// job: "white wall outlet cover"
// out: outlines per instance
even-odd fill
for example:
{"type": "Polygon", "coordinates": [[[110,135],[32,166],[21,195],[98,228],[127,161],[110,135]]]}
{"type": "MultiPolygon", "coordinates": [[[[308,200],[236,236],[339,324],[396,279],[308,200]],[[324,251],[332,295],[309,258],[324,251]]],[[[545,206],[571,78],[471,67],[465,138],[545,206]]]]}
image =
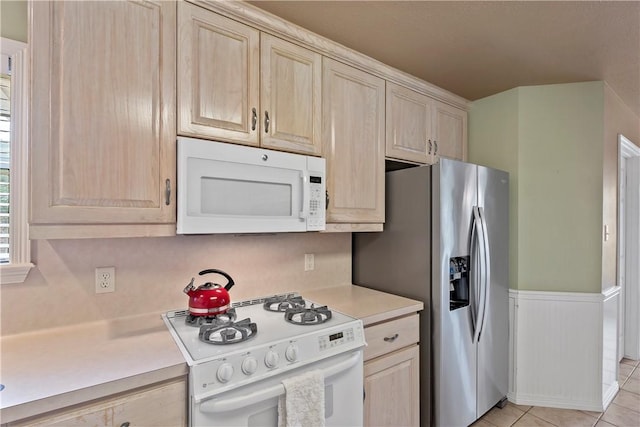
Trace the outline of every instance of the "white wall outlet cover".
{"type": "Polygon", "coordinates": [[[95,270],[95,293],[109,293],[115,291],[115,267],[97,267],[95,270]]]}

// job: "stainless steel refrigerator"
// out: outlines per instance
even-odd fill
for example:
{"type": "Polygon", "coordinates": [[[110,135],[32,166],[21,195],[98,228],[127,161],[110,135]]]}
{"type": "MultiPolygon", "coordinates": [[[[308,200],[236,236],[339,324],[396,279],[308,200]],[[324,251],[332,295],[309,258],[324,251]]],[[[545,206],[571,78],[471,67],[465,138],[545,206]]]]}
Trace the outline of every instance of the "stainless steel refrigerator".
{"type": "Polygon", "coordinates": [[[502,171],[452,160],[441,159],[438,164],[386,172],[386,222],[382,233],[353,233],[353,283],[423,301],[426,307],[421,314],[420,351],[421,425],[450,426],[468,426],[497,404],[505,406],[508,383],[508,175],[502,171]]]}

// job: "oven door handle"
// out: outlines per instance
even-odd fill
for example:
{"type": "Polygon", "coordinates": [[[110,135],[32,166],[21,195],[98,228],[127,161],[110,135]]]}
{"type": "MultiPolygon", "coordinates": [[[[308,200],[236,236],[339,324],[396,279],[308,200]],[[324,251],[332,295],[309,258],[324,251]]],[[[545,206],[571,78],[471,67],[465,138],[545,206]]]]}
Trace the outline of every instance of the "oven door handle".
{"type": "MultiPolygon", "coordinates": [[[[285,390],[282,382],[261,390],[240,396],[223,399],[215,399],[201,400],[198,408],[200,412],[209,413],[217,413],[235,410],[247,407],[260,402],[277,397],[284,394],[285,390]]],[[[340,373],[351,368],[361,360],[360,350],[353,353],[349,358],[336,364],[329,368],[322,370],[325,379],[340,373]]]]}

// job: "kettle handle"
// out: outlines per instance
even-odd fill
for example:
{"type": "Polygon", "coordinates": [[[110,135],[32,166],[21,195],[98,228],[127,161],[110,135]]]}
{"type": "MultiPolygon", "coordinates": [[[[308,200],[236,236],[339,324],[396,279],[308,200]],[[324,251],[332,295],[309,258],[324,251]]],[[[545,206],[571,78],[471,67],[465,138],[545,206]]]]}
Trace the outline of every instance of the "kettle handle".
{"type": "Polygon", "coordinates": [[[227,283],[224,287],[227,291],[231,289],[231,287],[235,285],[234,281],[228,274],[221,270],[215,269],[207,269],[202,271],[201,272],[200,270],[199,275],[203,275],[211,273],[215,273],[219,274],[223,276],[227,279],[227,283]]]}

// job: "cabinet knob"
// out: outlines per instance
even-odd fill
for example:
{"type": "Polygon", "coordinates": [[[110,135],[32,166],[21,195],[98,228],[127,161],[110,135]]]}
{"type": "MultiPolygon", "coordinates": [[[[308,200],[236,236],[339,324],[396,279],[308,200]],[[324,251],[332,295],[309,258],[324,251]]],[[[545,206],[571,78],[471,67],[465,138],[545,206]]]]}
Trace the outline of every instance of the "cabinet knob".
{"type": "Polygon", "coordinates": [[[130,426],[130,422],[125,422],[121,424],[120,427],[128,427],[130,426]]]}
{"type": "Polygon", "coordinates": [[[428,154],[430,155],[432,151],[432,142],[429,138],[428,143],[428,154]]]}
{"type": "Polygon", "coordinates": [[[264,123],[265,127],[265,133],[268,133],[269,131],[270,118],[269,117],[268,111],[265,110],[265,119],[264,123]]]}
{"type": "Polygon", "coordinates": [[[399,334],[397,333],[392,336],[388,337],[384,337],[383,340],[386,342],[392,342],[396,340],[399,336],[399,334]]]}
{"type": "Polygon", "coordinates": [[[327,190],[326,192],[325,190],[325,209],[328,209],[330,201],[330,197],[327,190]]]}
{"type": "Polygon", "coordinates": [[[437,155],[438,149],[438,145],[436,141],[435,140],[433,141],[434,147],[434,155],[437,155]]]}

